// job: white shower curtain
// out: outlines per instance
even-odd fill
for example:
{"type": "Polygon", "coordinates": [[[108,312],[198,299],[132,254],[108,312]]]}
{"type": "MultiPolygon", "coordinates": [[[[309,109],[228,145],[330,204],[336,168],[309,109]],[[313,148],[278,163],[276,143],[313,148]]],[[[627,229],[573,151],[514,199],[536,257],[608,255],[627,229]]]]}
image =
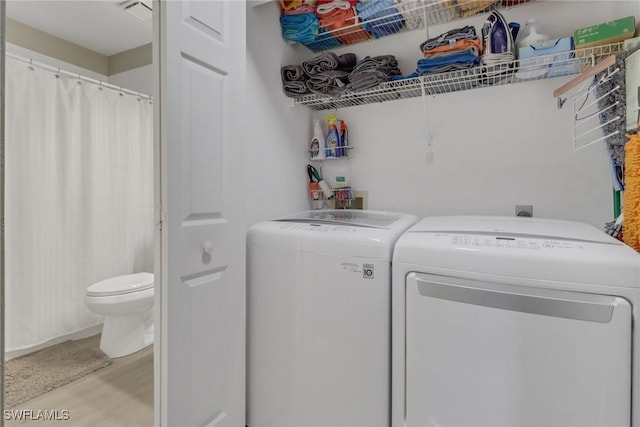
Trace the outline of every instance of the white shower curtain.
{"type": "Polygon", "coordinates": [[[100,323],[102,319],[88,310],[83,301],[87,285],[112,276],[153,270],[153,171],[152,106],[148,100],[52,72],[12,58],[6,58],[6,138],[6,214],[5,349],[9,351],[28,348],[100,323]]]}

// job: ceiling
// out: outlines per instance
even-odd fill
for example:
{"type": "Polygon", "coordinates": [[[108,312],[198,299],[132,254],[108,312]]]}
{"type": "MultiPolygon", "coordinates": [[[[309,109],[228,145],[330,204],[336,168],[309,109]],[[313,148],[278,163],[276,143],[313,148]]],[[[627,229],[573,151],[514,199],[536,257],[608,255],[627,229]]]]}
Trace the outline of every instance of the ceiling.
{"type": "Polygon", "coordinates": [[[9,18],[93,51],[106,56],[110,56],[151,42],[152,38],[152,21],[142,21],[126,12],[122,6],[131,1],[97,0],[75,0],[69,1],[47,0],[7,0],[6,5],[6,13],[9,18]]]}

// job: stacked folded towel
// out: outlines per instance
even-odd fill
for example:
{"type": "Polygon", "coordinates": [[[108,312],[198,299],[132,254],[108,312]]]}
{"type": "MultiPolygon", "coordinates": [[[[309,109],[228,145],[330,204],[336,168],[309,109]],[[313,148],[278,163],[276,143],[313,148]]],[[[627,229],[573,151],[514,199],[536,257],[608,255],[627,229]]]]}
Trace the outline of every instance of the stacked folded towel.
{"type": "Polygon", "coordinates": [[[325,95],[338,96],[345,90],[348,82],[348,77],[357,62],[355,54],[351,53],[347,53],[339,56],[331,52],[324,52],[307,61],[305,61],[300,65],[286,65],[281,68],[281,75],[283,86],[283,90],[286,96],[295,98],[307,95],[311,93],[316,93],[325,95]]]}
{"type": "Polygon", "coordinates": [[[283,85],[283,90],[286,96],[295,98],[307,95],[311,93],[306,83],[308,77],[304,72],[302,65],[286,65],[281,68],[281,77],[283,85]]]}
{"type": "Polygon", "coordinates": [[[328,13],[332,12],[336,10],[350,10],[353,6],[349,1],[345,0],[332,0],[328,1],[322,1],[317,5],[316,11],[319,15],[328,13]]]}
{"type": "Polygon", "coordinates": [[[445,47],[462,40],[478,40],[474,26],[466,26],[459,28],[453,29],[438,36],[427,40],[419,46],[423,53],[427,53],[431,50],[440,47],[445,47]]]}
{"type": "Polygon", "coordinates": [[[374,57],[367,57],[358,63],[354,68],[348,78],[349,82],[347,88],[352,91],[356,92],[368,89],[376,86],[382,83],[392,80],[393,76],[400,75],[401,73],[398,67],[398,62],[393,55],[382,55],[374,57]]]}
{"type": "Polygon", "coordinates": [[[322,95],[339,96],[347,90],[355,92],[366,90],[397,78],[401,75],[396,57],[392,55],[384,55],[373,57],[367,57],[358,63],[355,54],[349,53],[338,56],[332,52],[324,52],[304,62],[300,65],[289,65],[281,67],[281,76],[283,84],[283,90],[286,96],[295,98],[314,93],[322,95]]]}
{"type": "Polygon", "coordinates": [[[425,4],[428,4],[427,10],[427,23],[429,24],[448,23],[458,16],[457,15],[454,10],[454,7],[449,0],[443,2],[442,0],[424,0],[425,4]]]}
{"type": "Polygon", "coordinates": [[[476,67],[480,62],[480,42],[472,25],[451,30],[436,37],[423,42],[420,46],[425,58],[418,60],[416,73],[420,75],[460,70],[476,67]]]}
{"type": "Polygon", "coordinates": [[[318,33],[319,21],[314,13],[301,13],[299,14],[286,14],[280,16],[280,22],[282,29],[282,34],[285,39],[296,42],[305,43],[310,43],[316,40],[318,33]]]}
{"type": "Polygon", "coordinates": [[[323,95],[339,96],[341,94],[346,90],[347,80],[350,73],[346,71],[336,70],[330,70],[309,77],[306,83],[308,88],[311,92],[323,95]]]}
{"type": "Polygon", "coordinates": [[[315,13],[316,9],[316,0],[280,0],[280,2],[283,14],[292,14],[311,13],[315,13]]]}
{"type": "Polygon", "coordinates": [[[366,23],[362,24],[364,28],[377,38],[396,33],[404,26],[404,17],[394,6],[394,0],[368,0],[359,2],[356,7],[357,13],[360,19],[366,23]]]}
{"type": "Polygon", "coordinates": [[[325,95],[338,96],[344,92],[348,82],[348,78],[356,63],[356,56],[352,53],[348,53],[338,56],[331,52],[324,52],[310,60],[302,62],[302,68],[309,78],[307,81],[307,86],[311,92],[325,95]]]}
{"type": "Polygon", "coordinates": [[[406,28],[412,30],[420,28],[423,26],[424,4],[423,0],[396,0],[396,4],[395,7],[399,10],[402,15],[404,20],[404,24],[406,28]]]}
{"type": "Polygon", "coordinates": [[[485,11],[489,8],[494,6],[497,2],[497,0],[451,0],[456,14],[461,17],[466,17],[478,14],[479,13],[485,11]]]}
{"type": "Polygon", "coordinates": [[[327,71],[338,70],[350,72],[353,70],[356,65],[356,55],[352,53],[348,53],[338,56],[332,52],[324,52],[311,59],[303,62],[302,65],[303,71],[309,76],[313,76],[327,71]]]}
{"type": "Polygon", "coordinates": [[[351,2],[346,0],[333,0],[329,2],[323,2],[318,5],[316,12],[319,22],[320,28],[328,32],[335,38],[344,44],[348,44],[368,40],[370,36],[357,22],[356,14],[351,2]]]}
{"type": "Polygon", "coordinates": [[[329,49],[337,48],[342,46],[342,43],[337,39],[332,36],[331,33],[327,33],[326,28],[319,27],[319,32],[317,37],[314,42],[308,43],[304,43],[306,47],[315,52],[323,51],[329,49]]]}
{"type": "Polygon", "coordinates": [[[480,60],[478,47],[474,46],[470,46],[461,50],[431,55],[430,57],[418,60],[417,65],[417,72],[421,75],[432,73],[441,73],[472,68],[478,65],[480,60]]]}

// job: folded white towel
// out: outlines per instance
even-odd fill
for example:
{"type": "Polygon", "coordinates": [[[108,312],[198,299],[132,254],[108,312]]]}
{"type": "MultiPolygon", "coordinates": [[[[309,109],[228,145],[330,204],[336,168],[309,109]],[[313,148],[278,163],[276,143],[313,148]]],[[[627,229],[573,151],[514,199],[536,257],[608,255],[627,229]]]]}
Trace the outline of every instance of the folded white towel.
{"type": "Polygon", "coordinates": [[[352,7],[350,2],[345,0],[335,0],[329,3],[325,3],[318,5],[316,10],[318,14],[325,14],[337,9],[347,10],[352,7]]]}
{"type": "Polygon", "coordinates": [[[423,27],[423,14],[424,16],[423,0],[396,0],[396,8],[400,11],[403,16],[405,24],[405,27],[411,30],[417,29],[423,27]]]}

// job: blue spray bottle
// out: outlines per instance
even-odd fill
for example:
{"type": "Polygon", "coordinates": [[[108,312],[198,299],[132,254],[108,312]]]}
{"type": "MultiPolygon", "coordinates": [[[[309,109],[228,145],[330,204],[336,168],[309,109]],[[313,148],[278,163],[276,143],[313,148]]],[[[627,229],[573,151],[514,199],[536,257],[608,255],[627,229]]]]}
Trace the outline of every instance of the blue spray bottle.
{"type": "Polygon", "coordinates": [[[325,140],[326,152],[326,158],[332,158],[339,157],[339,152],[340,138],[338,130],[336,126],[337,117],[332,114],[325,116],[325,119],[328,130],[327,135],[325,140]]]}

